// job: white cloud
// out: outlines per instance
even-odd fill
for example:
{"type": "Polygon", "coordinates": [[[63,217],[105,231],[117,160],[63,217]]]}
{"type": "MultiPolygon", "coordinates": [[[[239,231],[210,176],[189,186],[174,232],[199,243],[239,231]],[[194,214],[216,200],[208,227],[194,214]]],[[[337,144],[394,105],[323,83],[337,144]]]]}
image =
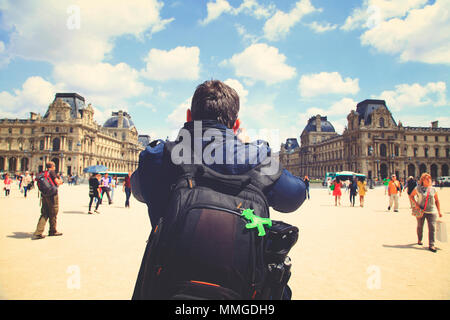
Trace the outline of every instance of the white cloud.
{"type": "Polygon", "coordinates": [[[338,72],[322,72],[317,74],[313,74],[303,75],[299,81],[299,86],[300,93],[302,97],[311,97],[320,95],[331,94],[356,94],[359,90],[359,79],[353,79],[348,77],[344,79],[342,77],[338,72]]]}
{"type": "Polygon", "coordinates": [[[114,38],[125,35],[132,35],[136,37],[140,37],[160,31],[174,19],[162,19],[159,14],[163,4],[156,0],[115,2],[113,6],[109,0],[99,0],[95,1],[85,0],[75,1],[77,10],[73,10],[74,0],[51,0],[43,2],[23,1],[4,1],[0,3],[2,14],[3,27],[11,31],[7,51],[14,56],[19,56],[27,59],[47,61],[51,63],[68,63],[72,62],[81,63],[93,63],[102,61],[106,55],[112,51],[114,38]]]}
{"type": "Polygon", "coordinates": [[[8,54],[6,53],[6,49],[5,45],[3,41],[0,41],[0,69],[3,66],[8,64],[10,60],[10,58],[8,54]]]}
{"type": "Polygon", "coordinates": [[[388,0],[365,0],[362,6],[354,9],[351,15],[346,20],[341,29],[346,30],[353,30],[359,28],[369,28],[377,26],[381,22],[393,18],[400,18],[405,16],[410,10],[422,7],[429,1],[427,0],[398,0],[394,1],[388,0]]]}
{"type": "Polygon", "coordinates": [[[366,29],[361,36],[361,44],[376,48],[379,52],[399,55],[400,61],[417,61],[427,63],[441,63],[446,64],[450,63],[450,2],[446,0],[436,0],[432,5],[425,0],[406,0],[398,1],[376,0],[366,0],[361,8],[357,8],[347,19],[342,29],[349,30],[360,28],[366,29]]]}
{"type": "Polygon", "coordinates": [[[17,89],[12,93],[5,91],[0,92],[0,108],[2,111],[2,117],[27,117],[29,112],[37,112],[43,115],[46,111],[48,106],[53,100],[54,96],[57,91],[56,87],[52,84],[39,76],[28,77],[23,84],[21,89],[17,89]]]}
{"type": "Polygon", "coordinates": [[[319,24],[319,23],[315,21],[307,25],[315,32],[318,33],[322,33],[334,30],[336,29],[338,25],[335,24],[333,25],[329,23],[323,24],[319,24]]]}
{"type": "Polygon", "coordinates": [[[267,84],[272,84],[291,79],[295,76],[296,72],[295,68],[285,64],[286,56],[280,53],[277,48],[261,43],[257,43],[246,48],[243,52],[234,55],[228,60],[223,62],[221,65],[230,65],[234,67],[236,76],[256,81],[263,81],[267,84]]]}
{"type": "Polygon", "coordinates": [[[428,113],[420,115],[402,115],[397,117],[398,122],[402,121],[401,122],[403,126],[420,127],[431,127],[431,122],[438,121],[438,126],[448,128],[450,127],[450,116],[434,116],[428,113]]]}
{"type": "Polygon", "coordinates": [[[113,65],[106,63],[96,63],[94,64],[59,64],[55,65],[53,72],[54,77],[62,87],[66,90],[78,92],[88,98],[93,104],[105,107],[113,107],[118,108],[126,104],[126,99],[138,96],[143,94],[150,93],[152,89],[144,85],[139,79],[139,72],[123,62],[113,65]]]}
{"type": "Polygon", "coordinates": [[[217,0],[214,2],[208,2],[207,5],[207,16],[203,21],[202,19],[201,24],[205,25],[216,19],[221,15],[228,12],[232,12],[233,10],[232,6],[225,0],[217,0]]]}
{"type": "Polygon", "coordinates": [[[238,80],[228,78],[230,79],[227,79],[223,82],[235,90],[239,96],[240,102],[240,108],[242,109],[243,106],[245,106],[247,100],[248,92],[244,87],[238,80]]]}
{"type": "Polygon", "coordinates": [[[148,102],[143,101],[139,101],[134,105],[139,108],[144,108],[150,110],[150,111],[155,112],[157,111],[156,107],[152,104],[148,102]]]}
{"type": "Polygon", "coordinates": [[[243,42],[246,43],[252,44],[257,42],[259,39],[260,38],[256,36],[249,33],[248,32],[245,27],[239,24],[236,24],[235,26],[238,33],[242,38],[243,42]]]}
{"type": "Polygon", "coordinates": [[[301,0],[296,3],[294,8],[288,13],[279,10],[269,19],[266,22],[263,29],[265,38],[271,41],[276,41],[281,39],[285,37],[289,32],[292,27],[296,24],[306,15],[321,10],[316,8],[311,4],[310,0],[301,0]]]}
{"type": "Polygon", "coordinates": [[[346,116],[350,113],[352,109],[355,109],[357,102],[350,98],[344,98],[335,102],[327,109],[314,107],[308,108],[306,112],[303,119],[307,119],[318,114],[322,116],[334,116],[332,117],[341,116],[346,116]]]}
{"type": "Polygon", "coordinates": [[[187,111],[189,108],[190,110],[192,97],[190,97],[178,105],[168,116],[166,120],[171,126],[172,129],[181,128],[186,121],[187,119],[187,111]]]}
{"type": "Polygon", "coordinates": [[[385,100],[390,109],[394,111],[400,111],[408,108],[427,107],[434,107],[449,106],[446,97],[446,86],[445,82],[430,82],[423,86],[417,83],[411,84],[400,84],[395,86],[395,90],[387,90],[378,95],[373,95],[372,98],[382,99],[385,100]]]}
{"type": "Polygon", "coordinates": [[[235,8],[231,6],[227,0],[215,0],[215,2],[207,2],[207,17],[200,22],[200,24],[205,25],[219,18],[222,14],[226,14],[237,15],[243,13],[254,17],[258,19],[265,18],[270,16],[274,10],[275,6],[271,4],[267,6],[259,4],[256,0],[244,0],[239,7],[235,8]]]}
{"type": "MultiPolygon", "coordinates": [[[[153,90],[145,85],[139,80],[140,73],[125,63],[110,64],[101,61],[110,54],[117,37],[128,35],[141,39],[165,28],[174,19],[161,19],[160,14],[163,3],[157,0],[117,2],[111,5],[110,1],[104,0],[95,1],[81,0],[75,2],[66,0],[53,0],[37,3],[29,1],[20,2],[7,0],[0,2],[2,14],[2,27],[9,32],[9,40],[4,51],[8,58],[21,57],[25,59],[47,61],[53,65],[53,76],[60,91],[78,92],[91,101],[100,117],[106,118],[112,109],[127,107],[127,99],[149,93],[153,90]]],[[[53,94],[35,109],[42,111],[53,99],[53,94]]],[[[39,98],[39,92],[35,91],[36,97],[39,98]]]]}
{"type": "Polygon", "coordinates": [[[176,47],[176,48],[168,51],[156,49],[151,49],[145,59],[146,63],[146,68],[142,72],[143,76],[149,79],[162,81],[174,79],[180,79],[195,80],[199,78],[200,67],[199,64],[199,59],[200,51],[198,47],[176,47]]]}

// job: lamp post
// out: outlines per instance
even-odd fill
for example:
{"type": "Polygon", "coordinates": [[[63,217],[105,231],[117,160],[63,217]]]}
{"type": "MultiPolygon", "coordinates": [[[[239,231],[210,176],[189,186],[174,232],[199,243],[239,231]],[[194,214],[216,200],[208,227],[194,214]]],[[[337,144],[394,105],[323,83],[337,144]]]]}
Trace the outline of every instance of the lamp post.
{"type": "Polygon", "coordinates": [[[379,166],[380,160],[378,159],[376,160],[377,166],[377,178],[379,181],[380,175],[379,170],[379,166]]]}
{"type": "Polygon", "coordinates": [[[60,169],[59,167],[60,171],[59,169],[60,173],[64,174],[63,173],[63,167],[64,155],[62,151],[60,154],[60,169]]]}

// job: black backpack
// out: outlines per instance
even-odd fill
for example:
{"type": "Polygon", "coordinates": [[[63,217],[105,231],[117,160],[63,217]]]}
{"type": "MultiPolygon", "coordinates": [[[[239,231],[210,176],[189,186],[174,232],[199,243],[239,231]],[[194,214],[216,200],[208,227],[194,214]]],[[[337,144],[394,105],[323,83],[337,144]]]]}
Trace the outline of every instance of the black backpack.
{"type": "Polygon", "coordinates": [[[57,187],[49,175],[48,171],[44,171],[38,175],[36,179],[38,188],[42,194],[43,196],[48,197],[53,196],[57,194],[57,187]]]}
{"type": "MultiPolygon", "coordinates": [[[[231,299],[281,299],[283,295],[290,294],[285,289],[290,276],[290,260],[287,254],[298,238],[298,229],[281,221],[269,221],[269,205],[262,190],[272,185],[281,175],[281,166],[275,174],[269,175],[260,174],[265,165],[260,164],[244,175],[223,175],[203,165],[172,165],[171,170],[175,170],[175,179],[172,185],[166,212],[153,229],[147,244],[132,299],[212,299],[216,300],[231,299]],[[261,217],[264,224],[256,224],[261,217]]],[[[169,157],[173,144],[166,141],[164,157],[169,157]]]]}

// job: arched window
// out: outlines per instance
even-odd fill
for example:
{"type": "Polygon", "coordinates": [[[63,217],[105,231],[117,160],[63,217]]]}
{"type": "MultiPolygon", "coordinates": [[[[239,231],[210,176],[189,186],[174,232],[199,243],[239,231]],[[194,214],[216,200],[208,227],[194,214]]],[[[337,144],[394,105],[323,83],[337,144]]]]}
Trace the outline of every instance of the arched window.
{"type": "Polygon", "coordinates": [[[380,127],[383,127],[381,128],[385,127],[385,121],[383,117],[382,116],[379,120],[379,123],[380,127]]]}

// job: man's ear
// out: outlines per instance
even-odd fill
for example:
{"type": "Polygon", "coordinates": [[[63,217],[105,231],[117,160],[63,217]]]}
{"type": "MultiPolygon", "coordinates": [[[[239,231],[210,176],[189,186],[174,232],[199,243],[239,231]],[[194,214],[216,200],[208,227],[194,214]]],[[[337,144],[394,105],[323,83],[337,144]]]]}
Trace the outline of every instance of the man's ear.
{"type": "Polygon", "coordinates": [[[233,129],[234,133],[236,133],[240,126],[240,119],[238,119],[240,118],[236,119],[235,123],[232,129],[233,129]]]}
{"type": "Polygon", "coordinates": [[[187,109],[187,122],[188,122],[192,121],[192,117],[191,110],[189,109],[187,109]]]}

